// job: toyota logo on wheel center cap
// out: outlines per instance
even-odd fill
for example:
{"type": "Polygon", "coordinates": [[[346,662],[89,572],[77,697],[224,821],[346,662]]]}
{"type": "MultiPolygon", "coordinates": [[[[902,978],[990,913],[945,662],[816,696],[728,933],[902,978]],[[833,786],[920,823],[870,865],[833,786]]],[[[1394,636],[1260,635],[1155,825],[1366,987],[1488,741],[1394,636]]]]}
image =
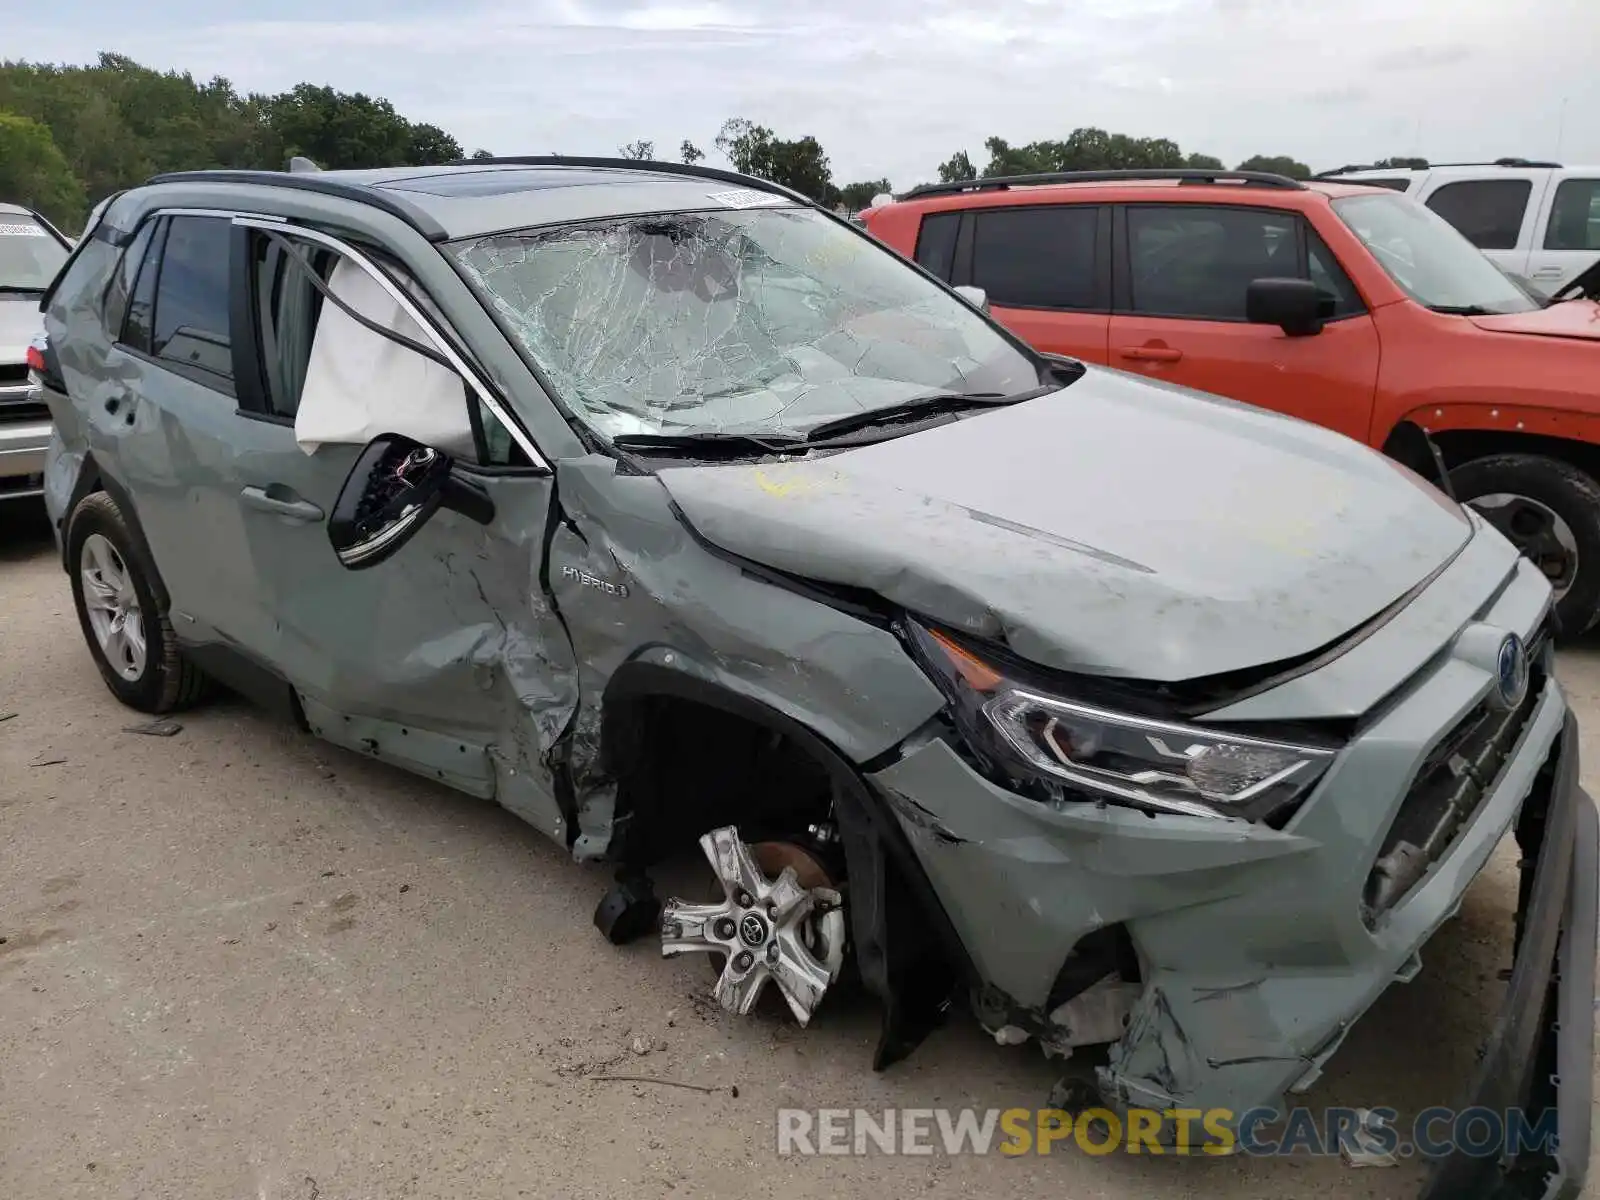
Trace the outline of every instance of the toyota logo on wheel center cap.
{"type": "Polygon", "coordinates": [[[738,930],[741,941],[751,947],[758,947],[764,943],[767,937],[767,928],[766,923],[760,915],[751,912],[745,914],[740,921],[738,930]]]}

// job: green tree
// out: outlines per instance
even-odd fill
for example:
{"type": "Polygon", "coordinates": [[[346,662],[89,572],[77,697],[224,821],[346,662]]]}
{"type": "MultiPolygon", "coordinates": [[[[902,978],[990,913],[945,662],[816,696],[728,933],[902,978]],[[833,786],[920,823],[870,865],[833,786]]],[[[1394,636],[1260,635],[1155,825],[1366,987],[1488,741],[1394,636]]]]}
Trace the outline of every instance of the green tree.
{"type": "Polygon", "coordinates": [[[938,167],[939,180],[946,183],[966,181],[977,178],[978,173],[966,151],[959,150],[938,167]]]}
{"type": "Polygon", "coordinates": [[[686,139],[681,142],[679,153],[680,160],[685,164],[694,164],[704,159],[704,153],[690,140],[686,139]]]}
{"type": "Polygon", "coordinates": [[[828,158],[815,138],[810,135],[791,141],[777,139],[771,130],[743,118],[730,118],[723,125],[714,143],[717,149],[726,156],[738,171],[787,186],[823,204],[837,204],[839,193],[832,183],[828,158]]]}
{"type": "Polygon", "coordinates": [[[351,168],[396,165],[424,165],[461,159],[461,148],[454,138],[433,126],[413,124],[398,114],[387,100],[372,98],[360,93],[341,93],[329,87],[304,83],[266,102],[268,124],[280,140],[282,156],[305,155],[325,169],[351,168]]]}
{"type": "MultiPolygon", "coordinates": [[[[990,158],[982,173],[984,178],[1072,171],[1170,168],[1185,166],[1188,161],[1177,144],[1169,139],[1136,137],[1092,127],[1074,129],[1065,140],[1043,140],[1015,147],[1001,137],[991,137],[984,142],[990,158]]],[[[1218,162],[1205,156],[1190,156],[1205,159],[1205,163],[1218,162]]]]}
{"type": "MultiPolygon", "coordinates": [[[[410,142],[404,161],[408,165],[434,165],[461,161],[463,154],[461,146],[455,138],[436,126],[429,124],[412,124],[410,128],[410,142]]],[[[399,165],[383,163],[378,165],[399,165]]]]}
{"type": "Polygon", "coordinates": [[[878,179],[849,184],[840,189],[839,200],[852,212],[866,208],[875,196],[885,193],[892,193],[892,185],[887,178],[878,179]]]}
{"type": "Polygon", "coordinates": [[[27,117],[0,111],[0,197],[33,208],[55,223],[75,229],[79,227],[86,209],[84,190],[45,125],[27,117]]]}
{"type": "Polygon", "coordinates": [[[1270,156],[1258,155],[1247,159],[1240,163],[1236,169],[1243,171],[1258,171],[1278,174],[1301,180],[1310,178],[1312,172],[1308,166],[1288,156],[1270,156]]]}
{"type": "Polygon", "coordinates": [[[1373,164],[1376,168],[1385,169],[1428,169],[1430,165],[1426,158],[1414,157],[1393,157],[1382,159],[1373,164]]]}
{"type": "Polygon", "coordinates": [[[641,161],[649,161],[654,159],[655,149],[653,141],[640,139],[630,142],[619,148],[619,157],[630,160],[641,161]]]}
{"type": "Polygon", "coordinates": [[[492,160],[495,156],[492,151],[482,148],[474,150],[469,157],[474,161],[492,160]]]}
{"type": "Polygon", "coordinates": [[[1192,153],[1185,157],[1183,166],[1193,169],[1216,170],[1225,170],[1223,161],[1213,156],[1196,153],[1192,153]]]}
{"type": "Polygon", "coordinates": [[[1035,174],[1059,169],[1044,157],[1044,143],[1035,143],[1022,147],[1012,148],[1006,139],[996,136],[985,139],[985,148],[989,154],[988,162],[982,172],[983,177],[993,177],[1035,174]]]}
{"type": "Polygon", "coordinates": [[[462,147],[438,126],[406,120],[386,100],[305,84],[277,96],[241,95],[225,77],[201,81],[189,73],[154,71],[123,55],[104,53],[92,64],[74,66],[0,61],[0,109],[45,125],[89,201],[142,182],[158,172],[222,167],[282,169],[292,155],[303,154],[325,167],[427,164],[459,160],[462,147]]]}

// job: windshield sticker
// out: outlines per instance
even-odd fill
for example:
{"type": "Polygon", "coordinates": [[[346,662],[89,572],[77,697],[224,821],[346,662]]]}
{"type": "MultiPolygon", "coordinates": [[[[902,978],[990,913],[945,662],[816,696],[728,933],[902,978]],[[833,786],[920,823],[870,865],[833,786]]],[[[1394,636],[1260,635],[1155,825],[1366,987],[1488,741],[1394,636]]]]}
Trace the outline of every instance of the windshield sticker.
{"type": "Polygon", "coordinates": [[[782,205],[790,203],[786,196],[750,189],[734,189],[707,194],[711,200],[730,208],[743,209],[774,205],[782,205]]]}
{"type": "Polygon", "coordinates": [[[0,236],[39,237],[47,237],[45,231],[41,226],[30,223],[0,223],[0,236]]]}

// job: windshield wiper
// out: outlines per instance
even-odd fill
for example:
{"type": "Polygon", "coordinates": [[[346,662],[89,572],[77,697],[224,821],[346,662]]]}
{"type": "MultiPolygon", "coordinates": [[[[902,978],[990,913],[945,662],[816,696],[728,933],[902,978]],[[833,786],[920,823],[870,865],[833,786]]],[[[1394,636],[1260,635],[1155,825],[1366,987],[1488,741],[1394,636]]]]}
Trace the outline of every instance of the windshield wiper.
{"type": "Polygon", "coordinates": [[[689,454],[706,457],[735,457],[753,454],[775,454],[803,452],[811,448],[801,439],[787,435],[757,435],[728,432],[705,431],[679,434],[624,434],[611,438],[612,445],[619,449],[646,453],[689,454]]]}
{"type": "Polygon", "coordinates": [[[15,294],[42,295],[46,289],[42,286],[10,284],[0,283],[0,294],[15,294]]]}
{"type": "Polygon", "coordinates": [[[937,393],[882,407],[848,415],[815,426],[808,433],[806,442],[813,443],[883,424],[978,408],[1001,407],[1059,390],[1060,384],[1052,384],[1024,392],[1008,395],[1000,393],[937,393]]]}
{"type": "Polygon", "coordinates": [[[1431,310],[1444,315],[1475,316],[1506,315],[1479,305],[1470,305],[1436,305],[1430,306],[1431,310]]]}

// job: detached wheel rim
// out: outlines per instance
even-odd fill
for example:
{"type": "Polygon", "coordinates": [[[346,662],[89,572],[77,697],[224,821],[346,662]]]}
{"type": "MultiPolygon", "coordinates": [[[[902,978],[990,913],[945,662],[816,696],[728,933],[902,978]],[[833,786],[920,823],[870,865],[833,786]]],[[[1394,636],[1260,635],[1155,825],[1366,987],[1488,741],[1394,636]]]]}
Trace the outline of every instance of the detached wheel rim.
{"type": "Polygon", "coordinates": [[[147,651],[142,611],[128,565],[109,540],[96,532],[85,539],[80,554],[80,573],[85,607],[91,627],[104,660],[123,679],[133,682],[141,678],[145,670],[147,651]]]}
{"type": "Polygon", "coordinates": [[[662,954],[668,957],[691,952],[711,953],[723,959],[713,996],[725,1010],[743,1015],[751,1012],[769,982],[775,984],[800,1025],[806,1025],[831,984],[837,980],[843,967],[845,928],[842,894],[830,887],[805,887],[799,870],[808,866],[808,857],[798,849],[769,849],[769,860],[780,867],[777,877],[771,879],[733,826],[707,832],[699,841],[719,884],[722,897],[709,903],[691,904],[675,898],[665,904],[661,918],[662,954]]]}
{"type": "Polygon", "coordinates": [[[1577,578],[1579,566],[1579,553],[1576,537],[1570,525],[1548,505],[1529,497],[1508,493],[1493,493],[1473,499],[1469,503],[1526,555],[1545,575],[1551,584],[1557,600],[1563,599],[1577,578]]]}

